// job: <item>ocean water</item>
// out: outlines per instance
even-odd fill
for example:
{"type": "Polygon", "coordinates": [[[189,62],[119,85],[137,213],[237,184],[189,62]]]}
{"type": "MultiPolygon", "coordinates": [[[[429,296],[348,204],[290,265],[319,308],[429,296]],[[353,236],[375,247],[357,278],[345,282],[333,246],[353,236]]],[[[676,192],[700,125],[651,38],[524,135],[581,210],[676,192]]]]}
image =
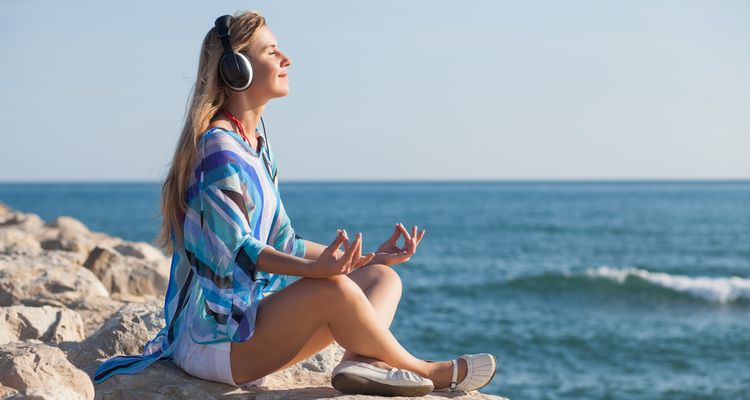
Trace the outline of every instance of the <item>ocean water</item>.
{"type": "MultiPolygon", "coordinates": [[[[501,366],[492,384],[482,391],[522,399],[750,399],[750,181],[725,182],[444,182],[360,183],[290,182],[281,184],[282,197],[296,231],[307,239],[329,244],[338,228],[364,233],[364,251],[371,251],[387,238],[396,222],[428,229],[416,255],[409,262],[395,267],[403,281],[404,293],[391,329],[397,338],[416,356],[428,359],[449,359],[464,353],[491,352],[497,356],[501,366]]],[[[14,208],[38,214],[46,220],[70,214],[94,229],[137,241],[153,241],[158,227],[159,183],[136,184],[0,184],[0,200],[14,208]]]]}

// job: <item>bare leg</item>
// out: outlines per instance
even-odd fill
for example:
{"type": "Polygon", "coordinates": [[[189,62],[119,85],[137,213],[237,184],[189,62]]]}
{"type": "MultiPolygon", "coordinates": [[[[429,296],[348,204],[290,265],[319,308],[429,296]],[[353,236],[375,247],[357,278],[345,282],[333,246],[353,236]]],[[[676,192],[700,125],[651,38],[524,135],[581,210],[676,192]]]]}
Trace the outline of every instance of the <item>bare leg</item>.
{"type": "MultiPolygon", "coordinates": [[[[348,275],[363,291],[375,310],[382,325],[389,329],[395,315],[402,293],[402,285],[400,277],[391,267],[381,264],[374,264],[363,268],[357,269],[348,275]]],[[[368,363],[377,367],[390,369],[390,366],[385,362],[369,357],[365,357],[346,350],[341,361],[355,361],[368,363]]]]}
{"type": "MultiPolygon", "coordinates": [[[[381,264],[371,264],[353,271],[347,276],[360,287],[375,310],[379,319],[384,326],[389,327],[394,317],[402,292],[402,286],[400,277],[391,267],[381,264]]],[[[284,369],[297,363],[317,353],[329,345],[334,339],[327,325],[320,327],[295,357],[278,370],[284,369]]],[[[355,361],[364,362],[382,368],[391,368],[385,362],[369,357],[364,357],[346,350],[341,361],[355,361]]]]}
{"type": "MultiPolygon", "coordinates": [[[[391,267],[381,264],[373,264],[353,271],[348,275],[363,291],[385,326],[389,327],[394,317],[402,292],[402,284],[399,276],[391,267]]],[[[323,325],[313,335],[294,358],[277,370],[281,370],[293,365],[317,353],[329,345],[334,339],[327,325],[323,325]]],[[[442,362],[435,367],[439,369],[436,376],[432,379],[437,388],[447,387],[450,381],[452,370],[451,362],[442,362]]],[[[392,367],[379,359],[360,355],[346,349],[341,361],[353,361],[364,362],[377,367],[388,369],[392,367]]],[[[467,367],[465,361],[459,360],[459,368],[458,381],[463,380],[467,373],[467,367]]],[[[427,361],[432,363],[436,361],[427,361]]]]}
{"type": "Polygon", "coordinates": [[[360,355],[379,359],[395,367],[407,369],[429,378],[439,387],[437,380],[447,373],[450,377],[450,370],[441,363],[430,363],[417,359],[401,346],[386,327],[379,320],[377,314],[359,286],[346,276],[340,275],[326,279],[300,279],[279,292],[260,301],[254,336],[246,342],[232,343],[230,357],[234,381],[240,383],[256,379],[274,372],[290,361],[322,326],[327,326],[335,340],[345,348],[360,355]]]}

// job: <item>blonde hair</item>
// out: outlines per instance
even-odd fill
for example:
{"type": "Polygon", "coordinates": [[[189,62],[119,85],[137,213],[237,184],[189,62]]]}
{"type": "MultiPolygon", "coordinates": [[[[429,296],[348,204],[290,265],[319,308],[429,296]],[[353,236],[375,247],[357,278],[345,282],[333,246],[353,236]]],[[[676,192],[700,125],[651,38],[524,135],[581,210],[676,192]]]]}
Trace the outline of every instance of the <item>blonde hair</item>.
{"type": "MultiPolygon", "coordinates": [[[[183,226],[187,204],[185,198],[188,184],[197,155],[196,147],[202,133],[207,130],[211,120],[222,108],[229,98],[229,89],[220,79],[218,72],[219,62],[224,51],[214,27],[205,36],[201,48],[197,76],[193,94],[189,99],[184,123],[169,170],[162,187],[161,211],[162,223],[156,242],[169,252],[173,251],[171,236],[174,232],[176,243],[183,241],[183,226]]],[[[256,39],[259,29],[266,25],[264,17],[254,10],[235,14],[230,22],[231,41],[234,51],[245,51],[256,39]]]]}

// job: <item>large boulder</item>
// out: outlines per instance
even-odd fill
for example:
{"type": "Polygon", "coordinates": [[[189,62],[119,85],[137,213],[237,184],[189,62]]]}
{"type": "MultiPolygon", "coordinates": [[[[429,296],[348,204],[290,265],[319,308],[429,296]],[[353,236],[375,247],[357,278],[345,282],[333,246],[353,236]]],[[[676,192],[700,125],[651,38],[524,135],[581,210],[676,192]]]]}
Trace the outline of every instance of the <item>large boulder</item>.
{"type": "Polygon", "coordinates": [[[88,255],[91,250],[98,245],[114,246],[123,243],[122,239],[110,236],[104,233],[91,231],[83,223],[76,219],[68,216],[61,216],[46,224],[35,232],[39,239],[43,248],[49,250],[60,250],[79,253],[88,255]]]}
{"type": "Polygon", "coordinates": [[[104,285],[110,293],[118,293],[137,296],[151,295],[158,296],[163,296],[166,292],[169,276],[169,266],[161,260],[155,261],[123,256],[116,251],[105,246],[98,246],[93,249],[84,263],[84,266],[93,272],[104,285]]]}
{"type": "Polygon", "coordinates": [[[90,373],[94,372],[91,364],[98,359],[108,358],[117,355],[128,355],[141,354],[144,349],[144,344],[158,333],[165,325],[165,321],[162,307],[151,304],[128,304],[115,313],[101,328],[69,351],[68,356],[71,362],[90,373]]]}
{"type": "Polygon", "coordinates": [[[146,242],[124,242],[114,247],[117,252],[125,256],[134,257],[140,259],[151,261],[163,262],[167,260],[166,256],[162,251],[146,242]]]}
{"type": "MultiPolygon", "coordinates": [[[[137,374],[125,375],[115,375],[96,386],[96,399],[107,399],[114,398],[122,400],[172,400],[235,398],[250,398],[258,400],[307,399],[332,398],[341,399],[412,399],[405,397],[392,397],[345,395],[334,389],[330,384],[330,375],[332,370],[342,357],[344,350],[335,342],[313,356],[295,365],[269,375],[262,387],[239,388],[220,383],[200,379],[187,374],[172,362],[164,360],[156,362],[137,374]]],[[[474,391],[469,393],[458,392],[441,394],[435,393],[420,398],[432,400],[449,398],[467,400],[472,399],[505,400],[501,397],[488,395],[474,391]]]]}
{"type": "Polygon", "coordinates": [[[68,308],[74,310],[82,316],[84,323],[85,337],[89,337],[95,332],[120,309],[128,303],[119,300],[105,297],[92,297],[90,298],[83,298],[75,300],[67,304],[68,308]]]}
{"type": "Polygon", "coordinates": [[[9,255],[13,254],[20,255],[28,255],[30,256],[37,255],[41,252],[42,248],[39,241],[34,235],[23,230],[13,227],[8,227],[4,228],[0,228],[0,254],[4,254],[9,255]]]}
{"type": "Polygon", "coordinates": [[[60,255],[65,252],[46,252],[43,257],[24,257],[0,255],[0,306],[7,306],[17,304],[23,304],[33,306],[49,305],[63,307],[77,299],[96,297],[109,297],[108,291],[91,271],[78,265],[74,265],[68,257],[60,255]]]}
{"type": "Polygon", "coordinates": [[[46,224],[49,227],[58,229],[60,233],[66,236],[88,235],[92,232],[81,222],[74,218],[67,216],[61,216],[46,224]]]}
{"type": "Polygon", "coordinates": [[[44,222],[37,214],[16,212],[6,208],[0,212],[0,228],[8,228],[10,227],[29,232],[36,232],[44,227],[44,222]]]}
{"type": "Polygon", "coordinates": [[[319,367],[309,370],[309,366],[316,365],[322,360],[340,359],[343,352],[339,345],[333,344],[309,359],[269,376],[264,386],[245,389],[234,387],[224,384],[196,378],[186,373],[171,361],[162,360],[151,365],[139,373],[130,375],[121,374],[113,376],[96,386],[96,399],[116,398],[125,400],[160,399],[214,399],[228,397],[263,399],[304,399],[333,397],[339,393],[330,386],[330,372],[334,367],[333,363],[324,367],[325,372],[317,371],[319,367]]]}
{"type": "Polygon", "coordinates": [[[48,399],[94,399],[93,383],[87,374],[74,366],[67,360],[62,350],[45,344],[37,340],[30,340],[23,342],[13,342],[0,346],[0,385],[17,390],[23,398],[48,399]]]}
{"type": "Polygon", "coordinates": [[[36,339],[46,342],[58,343],[67,342],[77,342],[85,339],[84,325],[81,316],[74,311],[62,308],[48,306],[36,307],[31,307],[20,305],[5,307],[0,307],[0,345],[15,341],[20,341],[30,339],[36,339]]]}

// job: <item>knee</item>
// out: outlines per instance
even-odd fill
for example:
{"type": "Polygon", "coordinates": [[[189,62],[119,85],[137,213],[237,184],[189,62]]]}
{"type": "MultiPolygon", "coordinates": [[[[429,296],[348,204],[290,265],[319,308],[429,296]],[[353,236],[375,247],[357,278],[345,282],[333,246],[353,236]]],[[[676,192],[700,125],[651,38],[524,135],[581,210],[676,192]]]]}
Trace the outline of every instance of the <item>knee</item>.
{"type": "Polygon", "coordinates": [[[347,275],[339,274],[320,280],[322,295],[335,301],[347,300],[355,300],[362,297],[366,298],[360,287],[351,279],[347,275]]]}
{"type": "Polygon", "coordinates": [[[402,285],[402,281],[398,273],[391,267],[384,264],[373,264],[367,266],[371,274],[373,285],[387,285],[400,298],[403,289],[402,285]]]}

